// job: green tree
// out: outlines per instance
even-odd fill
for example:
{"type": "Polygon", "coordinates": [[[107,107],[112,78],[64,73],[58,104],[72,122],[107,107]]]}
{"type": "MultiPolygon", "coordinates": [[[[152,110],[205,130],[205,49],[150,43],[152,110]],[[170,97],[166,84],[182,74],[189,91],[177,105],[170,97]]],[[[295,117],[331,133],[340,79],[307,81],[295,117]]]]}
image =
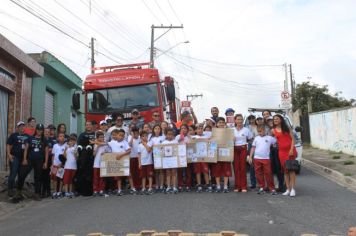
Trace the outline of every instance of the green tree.
{"type": "Polygon", "coordinates": [[[297,84],[294,95],[292,101],[294,110],[301,109],[302,113],[304,114],[308,112],[308,100],[311,99],[312,111],[314,112],[323,111],[331,109],[336,108],[351,106],[355,104],[355,99],[346,100],[345,98],[341,97],[342,92],[338,92],[332,95],[329,91],[328,85],[324,85],[312,84],[309,82],[304,82],[300,84],[297,84]]]}

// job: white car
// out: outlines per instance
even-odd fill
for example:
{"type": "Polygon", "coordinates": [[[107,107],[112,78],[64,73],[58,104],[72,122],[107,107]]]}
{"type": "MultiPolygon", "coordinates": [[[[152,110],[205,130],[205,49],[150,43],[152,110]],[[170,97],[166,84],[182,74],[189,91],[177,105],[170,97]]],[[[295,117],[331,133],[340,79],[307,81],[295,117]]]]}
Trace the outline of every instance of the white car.
{"type": "MultiPolygon", "coordinates": [[[[248,109],[249,115],[253,115],[257,118],[262,116],[262,112],[267,110],[271,112],[272,116],[275,114],[279,114],[282,115],[286,122],[289,127],[289,128],[293,129],[293,132],[295,141],[295,145],[297,152],[297,157],[296,159],[299,163],[299,170],[295,172],[299,174],[301,169],[302,159],[303,146],[302,143],[300,136],[300,132],[302,132],[302,127],[296,126],[298,127],[293,127],[292,121],[283,109],[276,109],[256,108],[250,108],[248,109]]],[[[248,125],[247,115],[244,119],[244,127],[248,125]]]]}

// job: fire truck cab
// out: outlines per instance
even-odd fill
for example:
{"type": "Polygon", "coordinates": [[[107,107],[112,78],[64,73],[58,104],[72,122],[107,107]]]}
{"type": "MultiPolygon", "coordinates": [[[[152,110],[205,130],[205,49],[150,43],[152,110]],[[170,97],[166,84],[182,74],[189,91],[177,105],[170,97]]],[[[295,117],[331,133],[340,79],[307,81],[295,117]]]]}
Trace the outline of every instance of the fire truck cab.
{"type": "Polygon", "coordinates": [[[105,115],[117,113],[123,114],[126,122],[130,120],[132,109],[138,109],[140,113],[140,119],[146,123],[152,121],[152,112],[160,112],[161,120],[166,120],[169,122],[177,122],[178,114],[176,113],[180,111],[180,104],[178,92],[178,85],[173,78],[168,76],[161,80],[157,68],[149,68],[150,63],[140,63],[138,64],[133,64],[93,68],[95,72],[87,76],[84,83],[85,99],[85,110],[86,120],[94,120],[98,122],[104,119],[105,115]]]}

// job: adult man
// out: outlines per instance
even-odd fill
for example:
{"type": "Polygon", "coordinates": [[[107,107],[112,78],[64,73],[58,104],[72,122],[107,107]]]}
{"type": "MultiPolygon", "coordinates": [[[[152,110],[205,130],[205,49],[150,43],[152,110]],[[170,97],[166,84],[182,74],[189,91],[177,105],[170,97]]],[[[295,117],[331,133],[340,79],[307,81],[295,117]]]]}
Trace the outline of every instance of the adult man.
{"type": "Polygon", "coordinates": [[[131,112],[132,118],[129,124],[129,126],[134,125],[141,130],[143,126],[144,122],[139,119],[140,118],[140,114],[138,110],[137,109],[133,109],[131,112]]]}
{"type": "Polygon", "coordinates": [[[211,120],[212,118],[215,122],[216,124],[216,121],[219,116],[219,109],[216,107],[212,107],[211,109],[211,113],[212,115],[211,120]]]}
{"type": "Polygon", "coordinates": [[[95,134],[93,125],[93,121],[87,121],[85,125],[85,131],[79,135],[77,143],[78,143],[78,155],[79,153],[78,160],[77,177],[76,188],[79,194],[86,196],[92,195],[92,175],[93,171],[92,169],[94,160],[93,155],[93,145],[90,144],[90,141],[95,141],[95,134]]]}
{"type": "Polygon", "coordinates": [[[161,121],[159,112],[158,111],[154,111],[152,115],[153,121],[149,122],[149,124],[151,128],[152,129],[156,124],[160,125],[161,121]]]}
{"type": "Polygon", "coordinates": [[[14,194],[13,188],[15,183],[16,176],[20,175],[19,174],[20,166],[22,162],[24,149],[25,149],[25,142],[28,138],[29,136],[28,135],[24,133],[25,124],[22,120],[17,123],[17,132],[11,134],[7,141],[7,154],[9,159],[10,169],[10,173],[8,181],[8,194],[11,198],[14,194]]]}
{"type": "MultiPolygon", "coordinates": [[[[106,131],[108,132],[108,135],[110,138],[111,139],[111,134],[113,130],[118,129],[118,130],[123,129],[125,132],[125,139],[126,141],[129,133],[129,127],[125,124],[123,123],[124,119],[124,118],[123,114],[119,113],[120,114],[115,114],[113,118],[114,118],[115,122],[115,125],[108,129],[110,130],[106,131]]],[[[111,140],[106,140],[106,141],[110,141],[111,140]]]]}

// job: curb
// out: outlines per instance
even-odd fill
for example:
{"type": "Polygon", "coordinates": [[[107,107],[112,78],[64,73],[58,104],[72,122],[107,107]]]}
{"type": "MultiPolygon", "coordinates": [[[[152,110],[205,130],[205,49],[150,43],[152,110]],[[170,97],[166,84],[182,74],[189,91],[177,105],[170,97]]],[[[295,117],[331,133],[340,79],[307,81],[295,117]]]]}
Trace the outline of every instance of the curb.
{"type": "Polygon", "coordinates": [[[356,193],[356,179],[354,179],[348,176],[345,176],[341,173],[337,171],[318,164],[309,160],[304,159],[302,160],[303,166],[304,166],[310,170],[340,185],[347,188],[352,191],[356,193]]]}

